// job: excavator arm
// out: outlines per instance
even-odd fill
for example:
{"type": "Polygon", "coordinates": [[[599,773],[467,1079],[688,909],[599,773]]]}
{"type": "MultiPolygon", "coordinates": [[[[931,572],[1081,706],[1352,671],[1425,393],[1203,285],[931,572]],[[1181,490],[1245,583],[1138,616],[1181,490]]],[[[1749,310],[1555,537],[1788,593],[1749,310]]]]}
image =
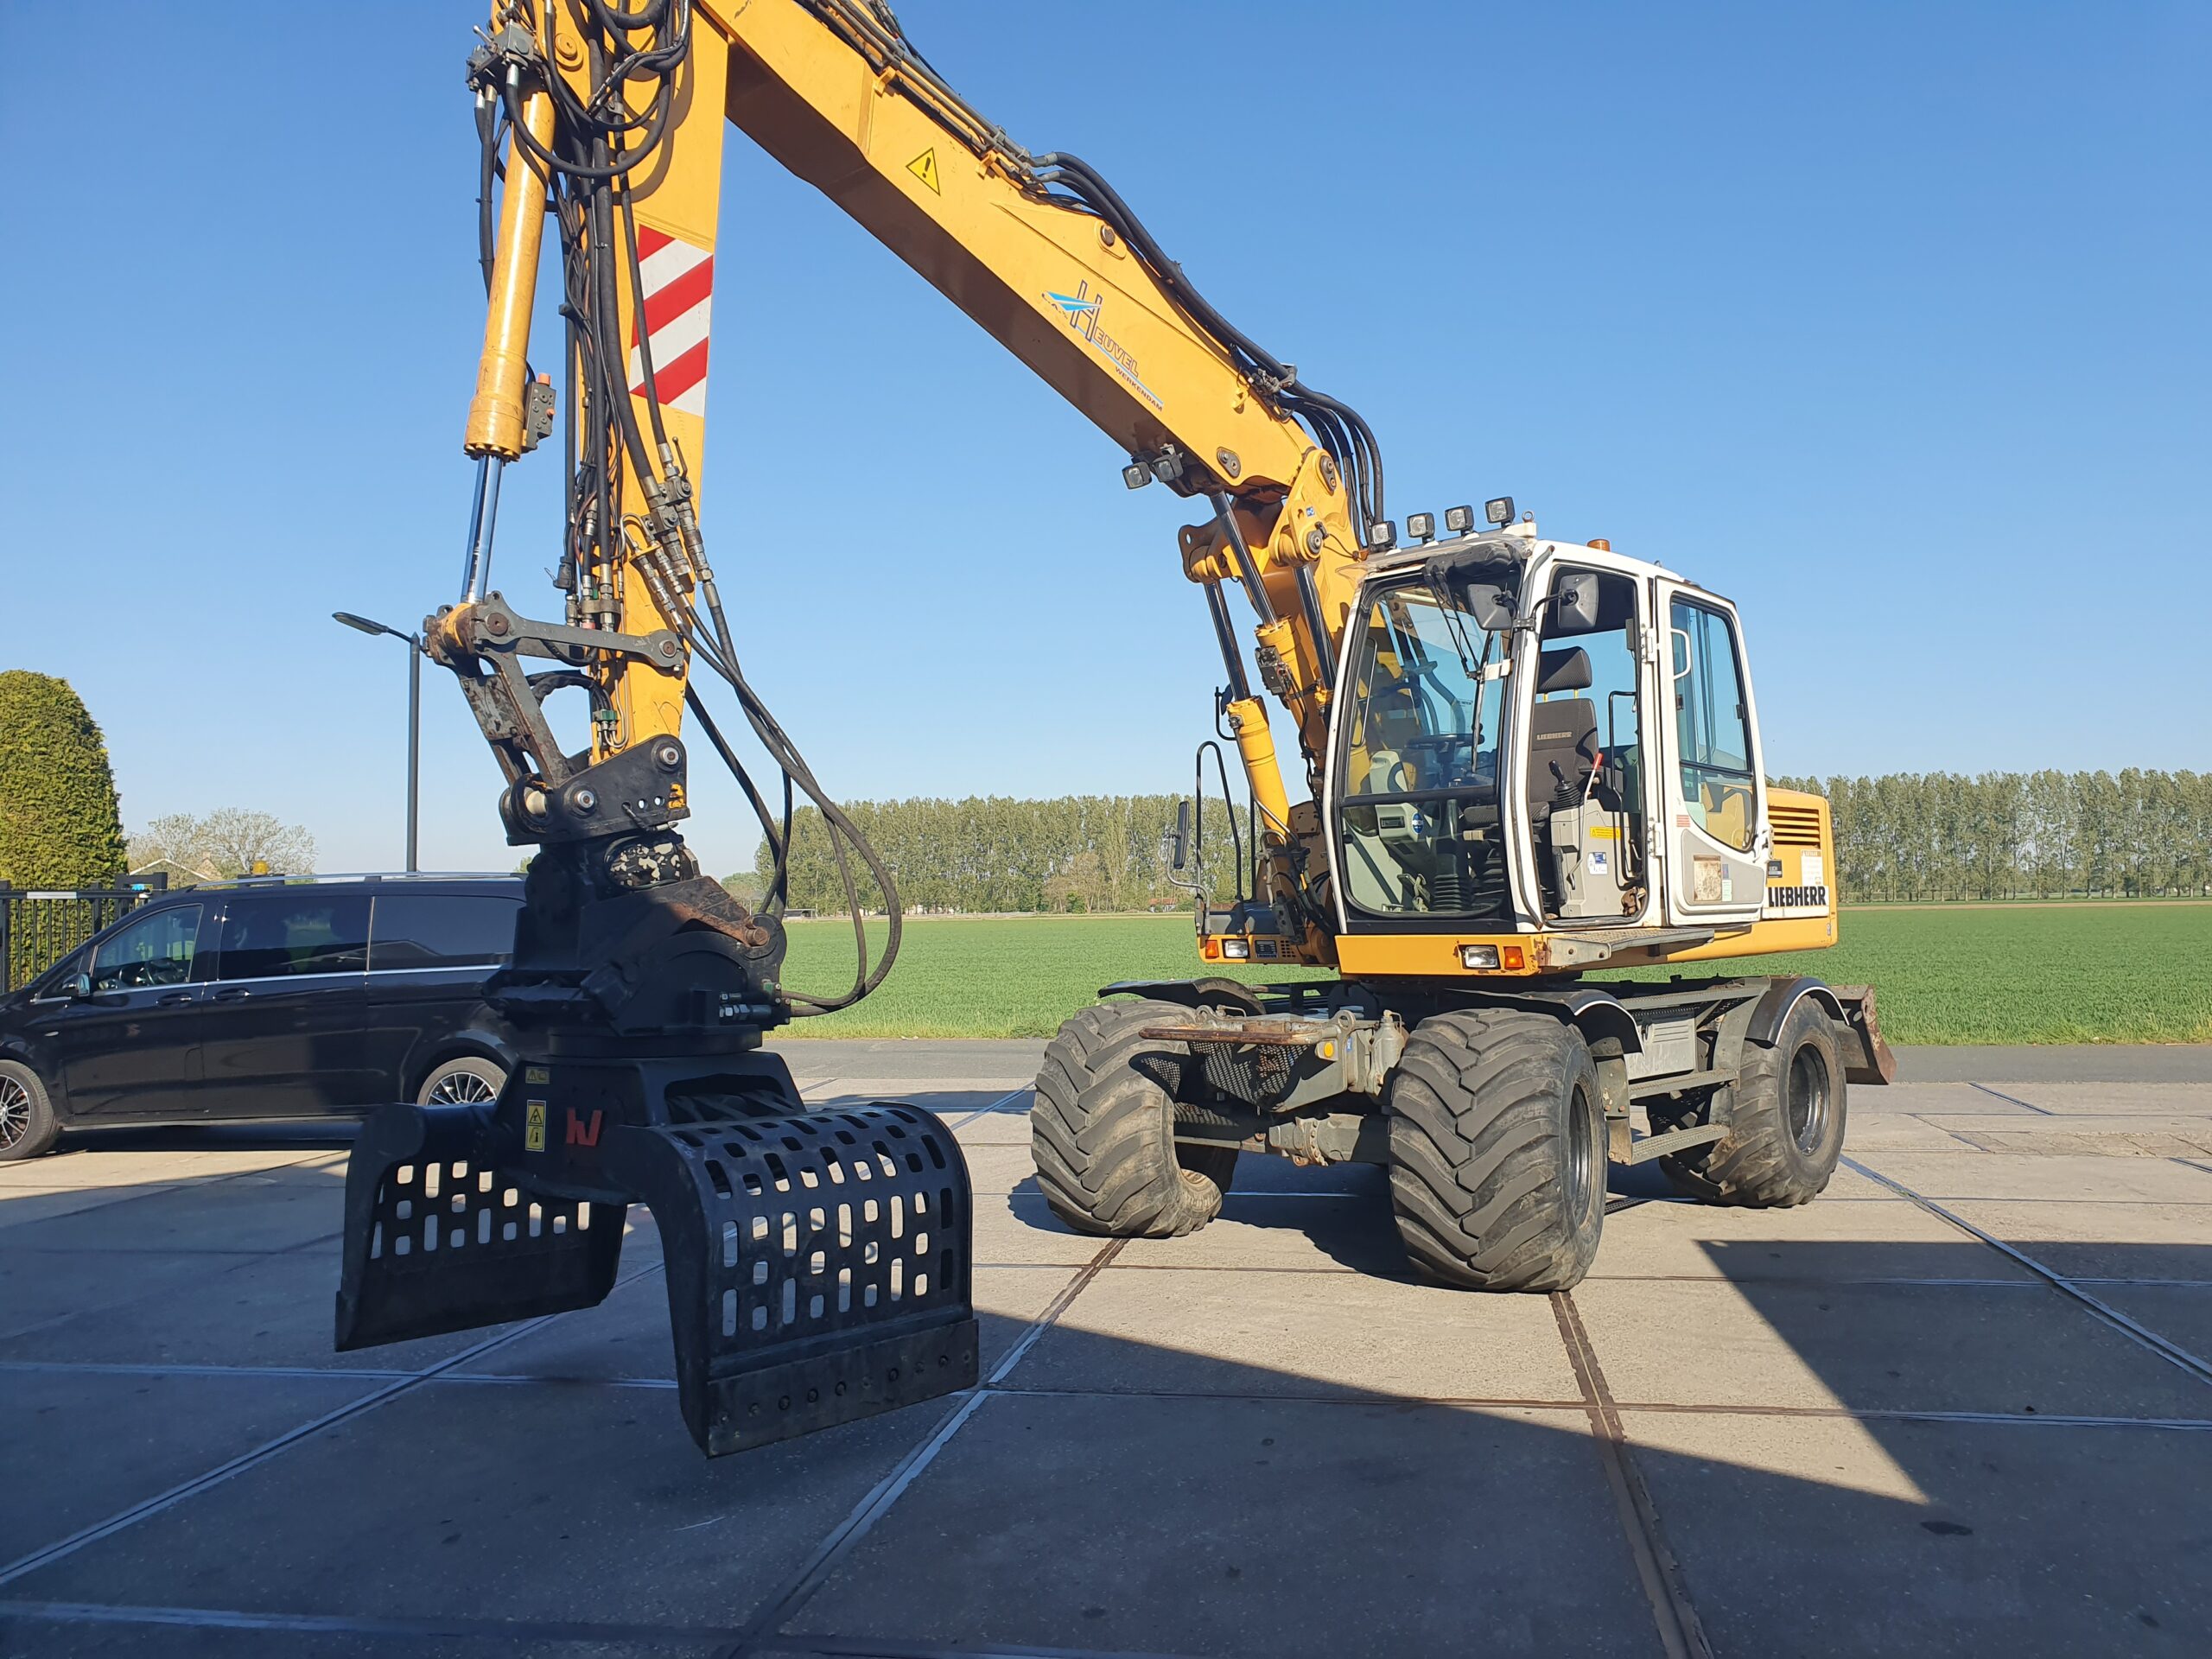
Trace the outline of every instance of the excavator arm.
{"type": "Polygon", "coordinates": [[[696,473],[703,454],[722,148],[728,123],[825,193],[1120,445],[1131,486],[1157,480],[1211,508],[1180,536],[1179,562],[1210,607],[1230,681],[1223,703],[1262,822],[1262,884],[1314,961],[1334,950],[1325,911],[1303,893],[1303,854],[1262,698],[1252,690],[1225,589],[1245,593],[1262,687],[1283,704],[1317,778],[1336,658],[1368,527],[1381,518],[1381,462],[1365,423],[1238,332],[1206,302],[1107,183],[1075,156],[1029,154],[982,119],[931,68],[876,0],[501,0],[468,63],[481,143],[480,248],[487,294],[485,339],[463,442],[477,472],[460,595],[426,621],[425,650],[459,680],[506,779],[499,806],[511,842],[533,847],[513,957],[486,993],[518,1033],[519,1063],[494,1106],[391,1106],[369,1122],[351,1160],[337,1341],[346,1349],[594,1305],[614,1284],[627,1207],[645,1203],[661,1228],[682,1408],[702,1450],[729,1452],[969,1386],[976,1376],[968,1178],[957,1141],[929,1113],[896,1103],[810,1112],[762,1033],[788,1018],[849,1005],[879,982],[897,949],[900,911],[890,874],[824,791],[745,675],[701,528],[696,473]],[[845,877],[861,962],[844,996],[806,997],[782,985],[781,876],[756,914],[702,875],[677,827],[690,813],[687,715],[747,793],[781,872],[800,793],[820,808],[845,877]],[[559,430],[566,498],[557,620],[529,616],[491,584],[504,472],[559,430]],[[701,672],[721,681],[780,774],[781,806],[748,775],[698,690],[701,672]],[[560,341],[531,340],[545,242],[558,247],[560,341]],[[588,741],[563,742],[546,704],[568,691],[588,703],[588,741]],[[870,965],[862,880],[884,894],[889,938],[870,965]]]}

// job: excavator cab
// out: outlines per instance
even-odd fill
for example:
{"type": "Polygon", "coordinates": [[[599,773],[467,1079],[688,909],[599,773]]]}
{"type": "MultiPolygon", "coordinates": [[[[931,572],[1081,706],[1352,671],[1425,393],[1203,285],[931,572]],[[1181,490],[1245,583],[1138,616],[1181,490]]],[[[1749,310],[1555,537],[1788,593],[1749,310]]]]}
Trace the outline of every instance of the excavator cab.
{"type": "Polygon", "coordinates": [[[1764,896],[1770,844],[1751,695],[1733,607],[1659,567],[1616,556],[1606,546],[1544,542],[1528,523],[1386,555],[1372,561],[1349,626],[1332,736],[1335,874],[1346,935],[1640,928],[1756,919],[1764,896]]]}

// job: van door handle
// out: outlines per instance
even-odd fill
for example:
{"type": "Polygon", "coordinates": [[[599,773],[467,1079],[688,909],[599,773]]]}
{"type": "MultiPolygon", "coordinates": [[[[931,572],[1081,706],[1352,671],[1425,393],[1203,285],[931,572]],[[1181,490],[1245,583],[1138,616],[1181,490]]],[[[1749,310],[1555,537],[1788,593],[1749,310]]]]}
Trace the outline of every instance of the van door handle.
{"type": "Polygon", "coordinates": [[[213,994],[212,1000],[218,1002],[234,1001],[246,1000],[252,995],[247,988],[239,987],[218,991],[213,994]]]}
{"type": "Polygon", "coordinates": [[[189,992],[172,992],[157,999],[156,1007],[170,1007],[186,1005],[195,1001],[195,994],[189,992]]]}

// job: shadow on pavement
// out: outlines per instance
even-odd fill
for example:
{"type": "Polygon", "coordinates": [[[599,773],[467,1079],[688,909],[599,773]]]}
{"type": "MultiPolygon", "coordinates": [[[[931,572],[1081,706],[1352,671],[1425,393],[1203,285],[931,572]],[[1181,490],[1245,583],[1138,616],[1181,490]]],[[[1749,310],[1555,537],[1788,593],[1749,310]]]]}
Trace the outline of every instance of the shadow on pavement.
{"type": "MultiPolygon", "coordinates": [[[[1653,1652],[1669,1559],[1691,1616],[1720,1654],[2201,1652],[2212,1631],[2212,1419],[2204,1382],[1984,1245],[1822,1242],[1791,1211],[1700,1244],[1706,1274],[1589,1281],[1569,1300],[1469,1297],[1367,1275],[1402,1272],[1376,1171],[1319,1172],[1333,1187],[1265,1165],[1230,1202],[1236,1219],[1299,1230],[1348,1274],[1101,1273],[1049,1329],[1034,1323],[1080,1263],[997,1270],[1038,1276],[1023,1305],[985,1311],[987,1370],[1033,1337],[949,1438],[938,1433],[969,1402],[939,1402],[709,1464],[697,1458],[674,1408],[664,1304],[650,1270],[594,1309],[538,1325],[338,1357],[327,1353],[342,1167],[305,1165],[150,1183],[92,1208],[10,1225],[0,1186],[0,1652],[177,1652],[185,1632],[206,1651],[306,1649],[254,1618],[334,1620],[313,1642],[334,1653],[538,1652],[574,1642],[612,1652],[711,1653],[764,1618],[786,1630],[763,1651],[991,1651],[1246,1656],[1653,1652]],[[233,1472],[11,1580],[8,1564],[237,1462],[233,1472]],[[99,1607],[213,1610],[244,1621],[203,1626],[98,1622],[99,1607]],[[819,1544],[899,1478],[909,1483],[809,1580],[819,1544]],[[1159,1339],[1165,1310],[1095,1291],[1167,1281],[1182,1343],[1159,1339]],[[1327,1297],[1338,1324],[1301,1325],[1273,1311],[1327,1297]],[[1644,1516],[1614,1479],[1623,1467],[1649,1495],[1644,1516]],[[1567,1363],[1572,1323],[1595,1365],[1567,1363]]],[[[2201,1354],[2212,1331],[2212,1249],[2101,1244],[2101,1301],[2201,1354]]],[[[1019,1191],[1001,1203],[1039,1234],[1047,1215],[1019,1191]]],[[[626,1274],[652,1262],[651,1229],[632,1237],[626,1274]]]]}

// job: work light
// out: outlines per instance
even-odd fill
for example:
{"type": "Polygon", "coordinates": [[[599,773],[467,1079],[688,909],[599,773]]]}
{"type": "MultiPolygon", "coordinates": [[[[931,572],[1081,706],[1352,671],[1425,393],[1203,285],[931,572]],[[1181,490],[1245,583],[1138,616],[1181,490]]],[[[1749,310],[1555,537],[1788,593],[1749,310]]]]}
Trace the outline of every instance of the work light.
{"type": "Polygon", "coordinates": [[[1406,523],[1408,534],[1420,542],[1425,543],[1435,538],[1435,519],[1433,514],[1427,512],[1410,514],[1406,523]]]}
{"type": "Polygon", "coordinates": [[[1484,505],[1484,518],[1491,525],[1502,527],[1511,523],[1514,518],[1515,505],[1513,499],[1509,496],[1487,500],[1484,505]]]}
{"type": "Polygon", "coordinates": [[[1470,505],[1462,505],[1448,508],[1444,516],[1446,531],[1453,534],[1464,534],[1471,529],[1474,521],[1473,508],[1470,505]]]}

